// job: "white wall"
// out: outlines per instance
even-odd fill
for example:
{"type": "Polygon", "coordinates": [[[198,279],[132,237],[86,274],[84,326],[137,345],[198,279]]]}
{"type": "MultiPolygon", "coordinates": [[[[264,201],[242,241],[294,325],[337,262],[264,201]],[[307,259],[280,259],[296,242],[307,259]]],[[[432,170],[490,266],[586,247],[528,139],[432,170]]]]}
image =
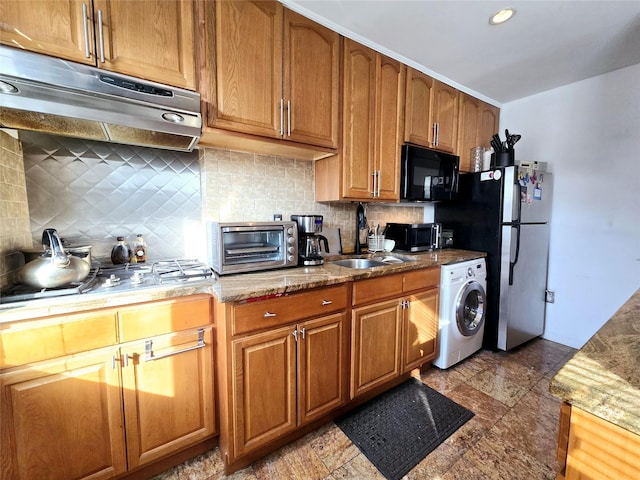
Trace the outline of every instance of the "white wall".
{"type": "Polygon", "coordinates": [[[535,160],[549,162],[554,182],[548,288],[556,292],[555,304],[547,304],[545,338],[577,348],[582,346],[640,286],[640,64],[502,105],[500,128],[523,135],[516,147],[516,160],[535,160]]]}

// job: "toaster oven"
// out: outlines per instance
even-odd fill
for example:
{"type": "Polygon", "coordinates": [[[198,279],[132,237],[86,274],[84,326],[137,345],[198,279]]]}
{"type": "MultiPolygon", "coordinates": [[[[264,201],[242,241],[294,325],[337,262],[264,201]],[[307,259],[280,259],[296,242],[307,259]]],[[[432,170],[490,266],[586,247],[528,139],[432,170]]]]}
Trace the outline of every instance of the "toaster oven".
{"type": "Polygon", "coordinates": [[[220,275],[230,274],[296,266],[298,262],[298,230],[295,222],[285,221],[281,222],[209,222],[207,229],[207,241],[208,261],[214,271],[220,275]]]}

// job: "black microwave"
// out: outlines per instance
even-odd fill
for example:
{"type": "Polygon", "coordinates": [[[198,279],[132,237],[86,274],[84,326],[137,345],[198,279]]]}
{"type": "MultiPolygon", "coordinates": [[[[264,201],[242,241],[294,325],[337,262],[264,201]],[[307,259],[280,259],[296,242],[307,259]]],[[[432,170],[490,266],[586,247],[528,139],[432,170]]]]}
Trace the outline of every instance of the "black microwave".
{"type": "Polygon", "coordinates": [[[457,198],[459,169],[459,157],[454,155],[406,144],[402,146],[401,165],[401,185],[400,200],[407,202],[421,202],[451,200],[457,198]]]}

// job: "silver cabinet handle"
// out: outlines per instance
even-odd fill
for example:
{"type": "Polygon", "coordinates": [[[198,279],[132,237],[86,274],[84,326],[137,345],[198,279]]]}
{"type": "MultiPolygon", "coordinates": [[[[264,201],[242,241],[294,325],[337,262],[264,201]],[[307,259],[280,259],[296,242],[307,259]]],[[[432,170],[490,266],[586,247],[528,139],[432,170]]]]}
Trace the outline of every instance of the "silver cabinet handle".
{"type": "Polygon", "coordinates": [[[89,37],[88,26],[87,5],[83,3],[82,5],[83,25],[84,36],[85,48],[85,57],[89,59],[91,54],[90,50],[89,37]]]}
{"type": "Polygon", "coordinates": [[[304,327],[300,330],[301,336],[302,337],[300,338],[305,339],[305,329],[304,327]]]}
{"type": "Polygon", "coordinates": [[[375,197],[376,187],[377,171],[374,170],[372,174],[373,180],[372,178],[373,183],[372,188],[372,197],[375,197]]]}
{"type": "MultiPolygon", "coordinates": [[[[120,356],[112,355],[112,369],[115,369],[116,367],[116,361],[122,361],[121,357],[120,356]]],[[[129,359],[128,355],[125,355],[124,357],[124,361],[123,365],[124,367],[128,367],[129,359]]]]}
{"type": "Polygon", "coordinates": [[[264,318],[275,317],[278,315],[276,313],[266,312],[264,314],[264,318]]]}
{"type": "Polygon", "coordinates": [[[153,341],[148,339],[145,343],[145,356],[144,358],[145,362],[157,360],[171,356],[202,348],[205,347],[204,336],[204,329],[198,329],[198,342],[196,345],[172,352],[160,355],[154,355],[152,347],[153,341]]]}
{"type": "Polygon", "coordinates": [[[280,102],[280,136],[284,136],[284,110],[283,112],[284,106],[284,101],[281,97],[280,102]]]}
{"type": "Polygon", "coordinates": [[[98,10],[98,25],[99,41],[100,55],[100,59],[101,63],[105,63],[105,59],[104,50],[105,50],[104,45],[103,23],[102,12],[101,10],[98,10]]]}
{"type": "Polygon", "coordinates": [[[297,329],[293,331],[292,330],[292,334],[296,342],[298,341],[297,333],[298,333],[297,329]]]}
{"type": "Polygon", "coordinates": [[[289,99],[287,102],[287,136],[290,137],[291,135],[291,102],[289,99]]]}
{"type": "Polygon", "coordinates": [[[377,192],[376,196],[379,198],[380,197],[381,185],[381,170],[378,170],[377,173],[377,192]]]}
{"type": "Polygon", "coordinates": [[[322,306],[324,306],[331,305],[333,302],[329,300],[322,300],[322,306]]]}

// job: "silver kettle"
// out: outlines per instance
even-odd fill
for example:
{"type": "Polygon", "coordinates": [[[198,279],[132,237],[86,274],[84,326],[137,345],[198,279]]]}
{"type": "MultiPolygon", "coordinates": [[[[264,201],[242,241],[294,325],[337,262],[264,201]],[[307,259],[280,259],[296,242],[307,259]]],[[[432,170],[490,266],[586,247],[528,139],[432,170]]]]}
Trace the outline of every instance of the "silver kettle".
{"type": "Polygon", "coordinates": [[[42,288],[53,288],[74,282],[79,282],[85,279],[89,273],[90,267],[88,263],[79,258],[66,254],[63,248],[62,243],[55,229],[44,229],[42,239],[43,246],[50,248],[38,258],[27,263],[22,269],[20,273],[22,282],[33,287],[42,288]]]}

